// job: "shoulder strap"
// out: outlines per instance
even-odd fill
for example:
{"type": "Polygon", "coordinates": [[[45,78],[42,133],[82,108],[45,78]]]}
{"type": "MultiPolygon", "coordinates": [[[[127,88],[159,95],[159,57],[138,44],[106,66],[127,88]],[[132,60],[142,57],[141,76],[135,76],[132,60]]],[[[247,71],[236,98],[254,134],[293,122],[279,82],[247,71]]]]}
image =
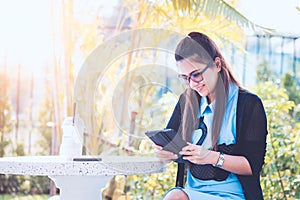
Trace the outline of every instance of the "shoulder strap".
{"type": "Polygon", "coordinates": [[[178,163],[177,168],[176,184],[175,186],[178,187],[182,187],[183,189],[184,181],[185,165],[184,163],[178,163]]]}

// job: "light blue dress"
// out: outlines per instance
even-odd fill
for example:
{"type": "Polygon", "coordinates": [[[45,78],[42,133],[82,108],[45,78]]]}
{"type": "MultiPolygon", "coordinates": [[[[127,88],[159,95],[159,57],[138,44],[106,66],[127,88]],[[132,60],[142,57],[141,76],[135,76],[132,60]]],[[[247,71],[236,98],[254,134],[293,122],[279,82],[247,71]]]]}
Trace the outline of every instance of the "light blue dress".
{"type": "MultiPolygon", "coordinates": [[[[184,191],[188,196],[190,200],[201,200],[199,199],[219,200],[226,199],[241,200],[245,199],[242,187],[236,175],[231,173],[226,180],[222,181],[208,180],[200,180],[192,176],[188,169],[187,174],[187,179],[184,191]]],[[[220,136],[218,144],[235,144],[236,140],[236,114],[238,95],[238,87],[233,84],[230,84],[226,108],[224,115],[220,136]]],[[[203,143],[203,147],[210,148],[211,146],[211,131],[212,121],[214,110],[214,103],[208,105],[207,98],[201,98],[200,107],[199,117],[204,115],[204,122],[207,127],[207,136],[203,143]]],[[[203,130],[197,129],[193,134],[192,143],[196,143],[200,138],[203,130]]]]}

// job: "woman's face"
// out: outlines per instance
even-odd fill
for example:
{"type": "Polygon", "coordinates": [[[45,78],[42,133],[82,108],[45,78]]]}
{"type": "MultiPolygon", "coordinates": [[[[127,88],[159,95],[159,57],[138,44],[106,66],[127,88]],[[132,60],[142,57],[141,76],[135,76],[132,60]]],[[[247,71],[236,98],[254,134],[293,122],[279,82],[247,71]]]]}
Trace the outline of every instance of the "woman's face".
{"type": "MultiPolygon", "coordinates": [[[[189,86],[194,90],[198,92],[201,96],[205,96],[208,97],[208,102],[210,103],[214,101],[215,99],[215,90],[218,78],[218,74],[221,69],[221,67],[216,65],[216,63],[220,63],[220,62],[219,58],[216,58],[202,74],[203,81],[200,76],[198,78],[202,81],[198,82],[193,81],[193,77],[189,79],[189,86]]],[[[180,61],[178,61],[178,69],[179,75],[184,75],[190,77],[192,73],[196,71],[197,69],[196,73],[200,71],[200,72],[210,63],[201,63],[188,59],[184,59],[180,61]]]]}

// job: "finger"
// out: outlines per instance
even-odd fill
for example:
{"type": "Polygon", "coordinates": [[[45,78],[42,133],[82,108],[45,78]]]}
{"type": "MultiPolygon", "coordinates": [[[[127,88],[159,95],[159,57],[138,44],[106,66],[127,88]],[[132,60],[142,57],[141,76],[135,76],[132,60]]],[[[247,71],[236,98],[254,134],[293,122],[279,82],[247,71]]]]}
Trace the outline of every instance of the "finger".
{"type": "Polygon", "coordinates": [[[170,159],[176,159],[178,156],[172,152],[163,150],[155,149],[154,150],[155,154],[156,152],[157,157],[166,157],[170,159]]]}
{"type": "Polygon", "coordinates": [[[182,148],[182,151],[192,151],[196,149],[197,149],[198,146],[193,144],[191,144],[189,143],[188,145],[182,148]]]}
{"type": "Polygon", "coordinates": [[[185,160],[187,160],[191,162],[194,160],[192,156],[183,156],[182,158],[185,160]]]}
{"type": "Polygon", "coordinates": [[[191,155],[192,153],[192,151],[187,150],[183,150],[178,153],[181,155],[191,155]]]}
{"type": "Polygon", "coordinates": [[[199,147],[199,146],[194,145],[186,148],[183,148],[179,153],[179,154],[184,155],[193,155],[195,151],[196,153],[197,151],[199,147]]]}
{"type": "Polygon", "coordinates": [[[159,150],[163,150],[163,147],[162,147],[158,145],[154,144],[153,147],[155,149],[159,150]]]}
{"type": "Polygon", "coordinates": [[[192,163],[199,164],[200,164],[197,158],[193,156],[183,156],[183,159],[186,160],[187,160],[192,163]]]}
{"type": "Polygon", "coordinates": [[[175,154],[158,154],[157,157],[162,161],[170,161],[178,158],[179,157],[175,154]]]}
{"type": "Polygon", "coordinates": [[[179,153],[182,155],[187,156],[193,157],[191,156],[198,156],[198,152],[196,151],[184,151],[179,153]]]}
{"type": "Polygon", "coordinates": [[[172,159],[174,156],[175,155],[163,152],[159,152],[157,155],[157,157],[164,158],[172,159]]]}
{"type": "Polygon", "coordinates": [[[169,156],[167,156],[168,161],[169,160],[174,160],[178,158],[178,155],[174,154],[173,154],[169,156]]]}

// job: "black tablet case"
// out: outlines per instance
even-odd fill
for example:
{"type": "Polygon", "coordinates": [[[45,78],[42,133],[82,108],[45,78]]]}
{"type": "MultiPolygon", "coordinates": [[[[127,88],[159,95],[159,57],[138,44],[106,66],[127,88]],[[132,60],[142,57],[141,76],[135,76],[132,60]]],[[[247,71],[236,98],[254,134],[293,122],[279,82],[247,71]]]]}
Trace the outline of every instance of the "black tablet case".
{"type": "Polygon", "coordinates": [[[176,131],[172,129],[164,129],[162,130],[157,130],[147,131],[145,134],[157,145],[162,146],[164,150],[172,152],[178,155],[179,156],[178,159],[175,160],[175,162],[189,162],[187,161],[182,159],[182,157],[179,153],[183,147],[187,146],[187,142],[182,139],[180,135],[176,131]]]}

